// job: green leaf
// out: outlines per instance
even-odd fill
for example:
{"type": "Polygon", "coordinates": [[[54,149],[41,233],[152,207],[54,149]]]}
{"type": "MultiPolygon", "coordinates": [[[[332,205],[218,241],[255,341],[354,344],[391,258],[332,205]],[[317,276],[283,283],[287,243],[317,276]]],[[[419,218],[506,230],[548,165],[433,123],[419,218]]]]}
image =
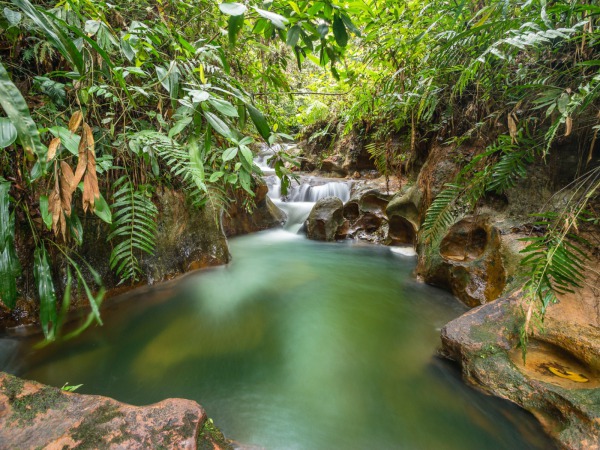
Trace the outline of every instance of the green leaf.
{"type": "Polygon", "coordinates": [[[346,47],[348,40],[348,35],[343,21],[340,16],[336,14],[333,21],[333,31],[336,42],[342,47],[346,47]]]}
{"type": "Polygon", "coordinates": [[[252,152],[249,148],[245,146],[241,146],[240,149],[241,154],[243,158],[250,168],[252,167],[253,161],[253,156],[252,152]]]}
{"type": "Polygon", "coordinates": [[[236,156],[238,152],[238,148],[236,147],[232,147],[227,149],[223,152],[222,159],[224,162],[228,161],[232,159],[236,156]]]}
{"type": "Polygon", "coordinates": [[[222,13],[232,16],[239,16],[244,14],[247,9],[246,6],[240,3],[233,2],[231,3],[223,3],[219,4],[219,8],[222,13]]]}
{"type": "Polygon", "coordinates": [[[57,319],[56,300],[55,288],[53,283],[51,269],[45,247],[42,243],[41,246],[36,247],[34,254],[34,268],[33,266],[34,277],[37,287],[40,303],[40,322],[46,339],[50,341],[55,339],[55,327],[57,319]]]}
{"type": "Polygon", "coordinates": [[[96,34],[100,28],[101,22],[96,20],[87,20],[85,23],[84,29],[85,33],[92,36],[96,34]]]}
{"type": "Polygon", "coordinates": [[[229,138],[231,137],[231,131],[225,122],[224,122],[217,116],[213,113],[206,111],[203,114],[209,123],[213,128],[216,131],[223,136],[229,138]]]}
{"type": "Polygon", "coordinates": [[[11,26],[15,26],[19,24],[21,22],[22,18],[22,14],[19,12],[5,7],[3,11],[6,18],[11,26]]]}
{"type": "Polygon", "coordinates": [[[5,148],[14,143],[18,136],[16,128],[8,118],[0,117],[0,149],[5,148]]]}
{"type": "Polygon", "coordinates": [[[40,206],[40,210],[42,217],[43,221],[49,231],[52,227],[52,215],[49,211],[48,206],[48,197],[45,195],[41,195],[40,198],[39,202],[40,206]]]}
{"type": "Polygon", "coordinates": [[[210,183],[214,183],[215,182],[224,175],[224,172],[220,171],[216,172],[215,172],[210,176],[209,181],[210,183]]]}
{"type": "Polygon", "coordinates": [[[99,198],[96,198],[95,203],[95,207],[94,211],[95,215],[108,224],[112,224],[112,214],[109,206],[102,194],[100,192],[99,198]]]}
{"type": "Polygon", "coordinates": [[[168,137],[172,138],[182,132],[192,121],[192,117],[184,117],[176,122],[173,127],[169,130],[168,137]]]}
{"type": "Polygon", "coordinates": [[[276,28],[281,29],[285,29],[285,25],[289,22],[285,17],[273,12],[260,9],[256,7],[253,7],[258,14],[264,18],[268,19],[276,28]]]}
{"type": "Polygon", "coordinates": [[[213,97],[208,98],[208,100],[211,105],[218,111],[222,114],[226,116],[233,117],[238,117],[238,112],[236,108],[229,102],[225,100],[220,99],[213,97]]]}
{"type": "Polygon", "coordinates": [[[270,128],[263,114],[256,108],[252,104],[247,104],[248,112],[250,116],[260,135],[267,141],[269,137],[271,133],[270,128]]]}
{"type": "Polygon", "coordinates": [[[229,42],[231,46],[235,46],[237,41],[237,37],[239,33],[243,27],[244,21],[244,15],[238,15],[229,17],[228,24],[228,32],[229,42]]]}
{"type": "Polygon", "coordinates": [[[30,115],[28,107],[25,100],[18,89],[10,79],[3,65],[0,62],[0,103],[17,132],[19,141],[28,154],[35,154],[42,163],[45,164],[47,149],[41,142],[39,133],[36,125],[30,115]]]}
{"type": "Polygon", "coordinates": [[[296,46],[299,40],[301,33],[301,27],[297,25],[294,25],[289,29],[286,43],[292,48],[296,46]]]}
{"type": "Polygon", "coordinates": [[[58,126],[53,127],[47,130],[56,137],[60,138],[62,145],[71,153],[76,156],[78,156],[78,149],[81,138],[66,128],[58,126]]]}

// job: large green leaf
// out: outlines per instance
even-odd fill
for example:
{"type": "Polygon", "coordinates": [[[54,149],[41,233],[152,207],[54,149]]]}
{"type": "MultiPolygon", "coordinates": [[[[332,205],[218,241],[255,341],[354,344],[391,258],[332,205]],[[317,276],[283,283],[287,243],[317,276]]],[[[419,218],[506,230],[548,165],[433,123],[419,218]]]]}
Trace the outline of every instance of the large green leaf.
{"type": "Polygon", "coordinates": [[[340,16],[336,14],[333,21],[333,30],[335,39],[338,44],[342,47],[346,47],[348,40],[348,36],[344,22],[340,17],[340,16]]]}
{"type": "Polygon", "coordinates": [[[260,9],[256,7],[253,7],[259,15],[270,21],[276,28],[281,29],[285,29],[285,25],[288,23],[288,19],[276,13],[269,11],[260,9]]]}
{"type": "Polygon", "coordinates": [[[243,27],[244,21],[244,15],[238,15],[229,17],[228,24],[228,34],[230,45],[235,46],[237,39],[239,33],[243,27]]]}
{"type": "Polygon", "coordinates": [[[17,130],[10,120],[9,118],[0,117],[0,149],[5,148],[14,143],[18,136],[17,130]]]}
{"type": "Polygon", "coordinates": [[[256,108],[250,104],[247,104],[247,108],[250,116],[260,135],[266,140],[268,140],[271,133],[270,128],[263,114],[256,108]]]}
{"type": "Polygon", "coordinates": [[[231,137],[231,131],[225,122],[224,122],[217,116],[213,113],[206,111],[205,110],[204,115],[209,123],[213,128],[217,132],[227,138],[231,137]]]}
{"type": "Polygon", "coordinates": [[[85,72],[82,52],[78,50],[72,39],[52,20],[51,15],[39,10],[35,7],[27,0],[11,0],[13,4],[19,7],[42,31],[51,42],[81,75],[85,72]]]}
{"type": "Polygon", "coordinates": [[[39,133],[35,123],[31,117],[25,100],[18,89],[11,80],[3,65],[0,62],[0,104],[17,131],[19,141],[27,153],[36,155],[40,161],[45,162],[46,159],[47,149],[41,142],[39,133]]]}
{"type": "Polygon", "coordinates": [[[40,303],[40,321],[46,340],[54,340],[56,331],[55,326],[57,321],[56,298],[55,290],[52,278],[51,268],[48,259],[47,251],[42,243],[40,246],[36,247],[34,254],[34,268],[33,266],[34,278],[37,286],[40,303]]]}
{"type": "Polygon", "coordinates": [[[231,3],[221,3],[218,8],[225,14],[232,16],[239,16],[244,14],[247,9],[245,5],[238,3],[233,2],[231,3]]]}
{"type": "Polygon", "coordinates": [[[9,209],[9,197],[10,183],[3,180],[0,184],[0,300],[9,308],[13,308],[16,302],[17,296],[16,277],[20,275],[21,269],[16,253],[14,245],[14,214],[10,214],[9,209]]]}
{"type": "Polygon", "coordinates": [[[238,117],[238,112],[236,108],[229,102],[225,100],[220,99],[213,97],[208,98],[208,100],[211,105],[218,111],[222,114],[226,116],[233,117],[238,117]]]}

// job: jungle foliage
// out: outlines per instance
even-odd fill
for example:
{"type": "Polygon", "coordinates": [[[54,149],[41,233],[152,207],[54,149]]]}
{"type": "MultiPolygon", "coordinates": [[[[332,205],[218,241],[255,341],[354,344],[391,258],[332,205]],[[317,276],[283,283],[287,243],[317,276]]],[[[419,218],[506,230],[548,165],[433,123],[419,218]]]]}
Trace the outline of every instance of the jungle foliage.
{"type": "MultiPolygon", "coordinates": [[[[377,141],[368,148],[385,176],[406,164],[422,142],[455,145],[479,139],[486,144],[469,159],[456,180],[432,202],[420,238],[433,245],[456,217],[457,208],[474,207],[483,194],[511,189],[533,164],[543,163],[561,140],[577,135],[580,174],[567,207],[536,218],[543,233],[532,237],[524,263],[530,275],[527,289],[543,310],[562,291],[585,281],[577,277],[586,261],[585,244],[577,234],[579,224],[599,219],[590,206],[600,187],[600,170],[593,165],[600,125],[600,7],[592,0],[405,0],[282,0],[233,2],[169,0],[58,0],[0,0],[0,149],[0,297],[5,307],[12,308],[18,295],[15,282],[22,265],[15,247],[15,225],[28,227],[34,244],[26,258],[34,260],[42,323],[48,339],[54,338],[63,306],[69,302],[70,290],[59,292],[47,274],[73,275],[91,304],[90,322],[96,320],[103,289],[85,284],[77,249],[85,241],[80,216],[91,214],[110,225],[111,265],[125,283],[140,279],[139,255],[153,252],[157,212],[151,200],[156,186],[165,185],[185,190],[195,208],[209,202],[224,206],[234,190],[244,192],[250,207],[259,168],[252,163],[252,147],[257,142],[277,143],[297,126],[335,119],[347,132],[368,122],[378,127],[377,141]],[[381,144],[391,132],[410,136],[410,147],[397,150],[381,144]],[[52,255],[64,255],[62,267],[52,267],[52,255]]],[[[286,180],[291,174],[280,154],[277,174],[286,180]]]]}
{"type": "MultiPolygon", "coordinates": [[[[84,325],[101,320],[98,311],[103,298],[102,280],[77,252],[86,238],[80,217],[92,215],[111,226],[106,238],[112,248],[110,265],[123,282],[134,283],[142,278],[139,256],[154,251],[158,211],[151,198],[159,185],[185,190],[194,208],[210,202],[220,211],[236,191],[244,191],[247,208],[251,208],[259,168],[254,164],[252,147],[259,142],[272,144],[292,137],[277,132],[277,122],[264,116],[267,103],[254,95],[261,89],[289,90],[285,70],[291,53],[300,67],[307,57],[335,74],[350,35],[358,32],[344,7],[326,2],[272,2],[222,3],[209,0],[189,2],[176,0],[148,1],[60,0],[56,2],[24,0],[0,1],[0,102],[4,115],[0,114],[0,306],[11,309],[19,296],[16,280],[22,274],[21,265],[32,262],[42,327],[47,340],[55,339],[70,302],[72,287],[89,299],[91,313],[84,325]],[[16,243],[15,224],[26,233],[16,243]],[[92,274],[95,285],[90,286],[82,271],[92,274]],[[55,284],[56,279],[67,279],[65,290],[55,284]]],[[[289,157],[281,151],[276,166],[285,187],[290,171],[284,163],[289,157]]]]}

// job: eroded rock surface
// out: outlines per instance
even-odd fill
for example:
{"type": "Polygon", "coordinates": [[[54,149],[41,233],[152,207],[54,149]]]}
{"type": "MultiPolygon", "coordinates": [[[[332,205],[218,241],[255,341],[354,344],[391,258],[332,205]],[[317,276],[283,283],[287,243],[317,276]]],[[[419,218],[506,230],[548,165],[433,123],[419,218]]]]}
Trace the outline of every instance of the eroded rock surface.
{"type": "Polygon", "coordinates": [[[180,399],[168,399],[155,404],[141,407],[131,406],[106,397],[71,393],[30,381],[25,381],[0,371],[0,447],[4,449],[155,449],[159,448],[180,449],[230,449],[230,445],[207,417],[205,411],[195,401],[180,399]]]}
{"type": "Polygon", "coordinates": [[[437,252],[426,252],[421,255],[417,271],[427,282],[447,288],[468,306],[477,306],[494,300],[501,295],[506,285],[506,271],[504,266],[502,242],[499,231],[486,217],[468,217],[453,225],[444,236],[437,252]]]}
{"type": "Polygon", "coordinates": [[[527,308],[520,293],[476,308],[448,324],[442,331],[443,353],[461,364],[464,378],[490,393],[511,400],[533,413],[563,448],[598,450],[600,446],[600,317],[598,310],[600,295],[600,275],[591,275],[591,284],[573,294],[561,296],[560,302],[549,307],[544,324],[544,331],[536,330],[535,335],[530,338],[524,363],[522,356],[522,348],[518,348],[519,334],[524,318],[523,310],[527,308]]]}

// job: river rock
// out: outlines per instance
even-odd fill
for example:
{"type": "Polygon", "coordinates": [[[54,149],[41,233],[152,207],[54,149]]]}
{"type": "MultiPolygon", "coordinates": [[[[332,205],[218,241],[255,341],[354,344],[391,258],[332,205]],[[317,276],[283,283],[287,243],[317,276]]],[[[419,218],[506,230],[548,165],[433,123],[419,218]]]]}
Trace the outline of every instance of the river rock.
{"type": "Polygon", "coordinates": [[[230,445],[212,423],[201,406],[194,401],[181,399],[168,399],[152,405],[139,407],[128,405],[106,397],[65,392],[60,389],[25,380],[0,372],[0,447],[4,449],[31,449],[38,448],[67,450],[72,449],[154,449],[158,448],[181,449],[230,449],[230,445]]]}
{"type": "Polygon", "coordinates": [[[544,331],[532,327],[534,334],[528,341],[525,362],[523,360],[522,349],[518,347],[520,328],[524,321],[524,312],[528,307],[521,292],[474,309],[445,326],[442,331],[443,354],[461,364],[464,379],[493,395],[511,400],[534,414],[562,448],[598,450],[600,446],[600,318],[597,299],[600,294],[600,274],[590,272],[590,285],[571,294],[560,296],[560,303],[549,306],[544,323],[544,331]]]}
{"type": "Polygon", "coordinates": [[[504,290],[507,278],[502,256],[503,254],[502,243],[498,229],[491,224],[489,218],[483,217],[466,217],[455,224],[448,230],[441,242],[437,251],[424,252],[420,254],[417,270],[417,274],[428,283],[447,288],[467,305],[472,307],[489,302],[498,298],[504,290]]]}
{"type": "Polygon", "coordinates": [[[415,245],[417,235],[420,225],[419,209],[421,202],[421,191],[414,185],[406,190],[400,192],[392,198],[386,208],[386,214],[389,222],[388,241],[388,245],[415,245]]]}
{"type": "Polygon", "coordinates": [[[345,177],[348,175],[348,171],[341,166],[334,158],[328,158],[321,161],[320,165],[320,169],[323,171],[333,175],[334,174],[341,177],[345,177]]]}
{"type": "Polygon", "coordinates": [[[307,235],[309,239],[325,241],[334,241],[338,236],[338,229],[343,225],[345,220],[343,214],[343,203],[338,197],[327,197],[317,201],[310,213],[306,223],[307,235]]]}
{"type": "Polygon", "coordinates": [[[237,201],[232,203],[222,216],[223,229],[227,237],[242,235],[274,228],[281,227],[285,222],[287,218],[286,214],[274,204],[268,196],[268,186],[264,185],[259,185],[256,190],[255,203],[255,207],[252,211],[248,211],[243,205],[241,201],[237,201]]]}

